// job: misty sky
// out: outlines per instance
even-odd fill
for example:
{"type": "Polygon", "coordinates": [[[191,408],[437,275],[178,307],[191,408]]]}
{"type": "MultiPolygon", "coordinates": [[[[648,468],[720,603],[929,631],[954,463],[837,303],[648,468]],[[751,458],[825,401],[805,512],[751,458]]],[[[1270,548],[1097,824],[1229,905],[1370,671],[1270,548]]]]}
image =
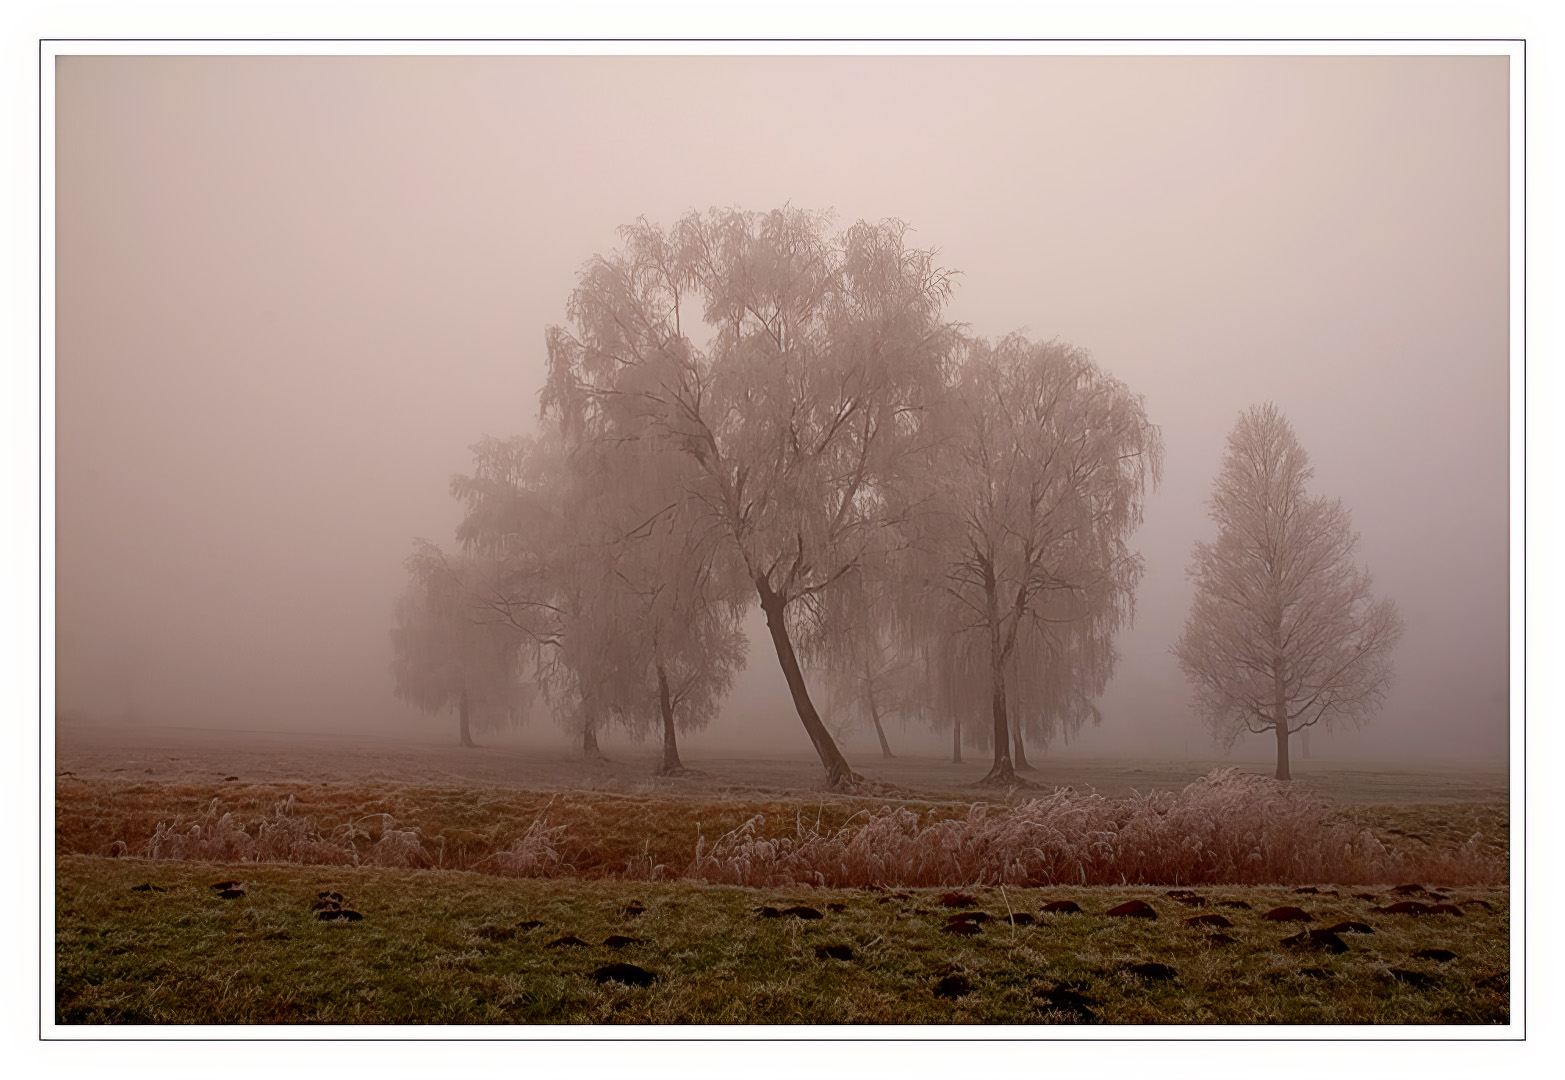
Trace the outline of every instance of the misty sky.
{"type": "MultiPolygon", "coordinates": [[[[532,429],[548,324],[560,321],[579,266],[639,214],[666,225],[691,208],[835,207],[839,222],[900,217],[961,276],[951,313],[980,333],[1068,339],[1141,394],[1166,443],[1166,472],[1136,539],[1148,567],[1102,723],[1072,745],[1080,753],[1212,753],[1171,654],[1191,596],[1184,574],[1193,541],[1214,534],[1203,505],[1229,430],[1242,408],[1271,399],[1289,416],[1316,467],[1315,489],[1345,499],[1380,593],[1395,598],[1407,623],[1388,706],[1365,733],[1317,738],[1320,756],[1503,756],[1508,746],[1509,61],[1505,57],[419,58],[66,57],[57,64],[57,661],[59,706],[168,724],[449,734],[392,698],[387,630],[415,535],[449,545],[460,510],[446,490],[477,438],[532,429]]],[[[738,691],[713,731],[688,738],[688,753],[746,738],[810,754],[767,643],[757,640],[738,691]]],[[[1266,757],[1262,740],[1236,752],[1266,757]]]]}

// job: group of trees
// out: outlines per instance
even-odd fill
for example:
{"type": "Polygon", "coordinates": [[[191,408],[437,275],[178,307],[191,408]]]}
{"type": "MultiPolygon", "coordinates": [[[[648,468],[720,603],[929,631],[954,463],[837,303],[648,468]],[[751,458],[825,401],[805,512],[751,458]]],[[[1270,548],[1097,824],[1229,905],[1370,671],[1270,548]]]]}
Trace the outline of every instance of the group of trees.
{"type": "MultiPolygon", "coordinates": [[[[533,685],[593,755],[604,723],[663,737],[662,771],[679,771],[676,733],[708,722],[745,660],[744,612],[758,604],[795,709],[833,788],[858,783],[815,701],[823,680],[835,709],[864,716],[889,756],[885,719],[920,715],[951,726],[958,759],[965,725],[993,750],[988,783],[1010,783],[1024,758],[1022,731],[1047,741],[1090,720],[1115,663],[1114,636],[1130,619],[1143,564],[1128,542],[1161,469],[1161,442],[1138,397],[1072,346],[1011,336],[995,343],[975,338],[945,314],[953,277],[894,220],[831,232],[826,217],[789,207],[769,213],[690,213],[668,230],[642,220],[621,230],[623,247],[588,262],[567,305],[567,323],[547,330],[548,365],[537,436],[478,443],[474,470],[451,485],[465,508],[457,557],[420,545],[394,633],[398,693],[425,709],[459,707],[465,740],[470,710],[484,724],[516,719],[533,685]]],[[[1288,715],[1284,727],[1352,705],[1344,691],[1321,690],[1315,677],[1288,673],[1261,716],[1288,715]]],[[[1179,645],[1182,664],[1222,636],[1210,604],[1179,645]]],[[[1202,701],[1229,719],[1261,698],[1211,682],[1202,701]]],[[[1280,511],[1291,523],[1306,506],[1280,511]]]]}

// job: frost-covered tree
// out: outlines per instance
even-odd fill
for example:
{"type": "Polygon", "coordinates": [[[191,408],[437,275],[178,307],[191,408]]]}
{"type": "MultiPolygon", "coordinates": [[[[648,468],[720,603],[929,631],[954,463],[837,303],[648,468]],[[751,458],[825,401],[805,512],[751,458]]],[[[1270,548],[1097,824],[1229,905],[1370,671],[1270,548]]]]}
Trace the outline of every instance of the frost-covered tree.
{"type": "MultiPolygon", "coordinates": [[[[1129,619],[1143,564],[1129,546],[1130,533],[1140,524],[1145,491],[1161,474],[1161,441],[1138,396],[1099,369],[1085,352],[1059,343],[1033,343],[1018,335],[994,344],[971,342],[933,441],[926,488],[910,518],[914,547],[924,559],[923,579],[937,594],[967,658],[980,657],[987,674],[994,760],[985,784],[1014,782],[1012,711],[1007,676],[1018,664],[1031,665],[1030,677],[1049,678],[1049,654],[1075,656],[1089,669],[1071,675],[1074,687],[1100,686],[1112,661],[1111,636],[1129,619]],[[1017,651],[1032,646],[1032,657],[1017,651]]],[[[1047,703],[1053,691],[1033,691],[1034,699],[1047,703]]],[[[1054,679],[1067,671],[1056,664],[1054,679]]]]}
{"type": "Polygon", "coordinates": [[[636,693],[636,663],[639,650],[634,599],[605,567],[590,532],[580,526],[594,517],[593,502],[604,497],[576,470],[567,441],[557,428],[546,425],[539,437],[487,438],[474,445],[474,472],[453,478],[452,492],[467,508],[457,534],[465,549],[495,563],[498,570],[482,599],[492,620],[517,632],[529,651],[543,691],[561,725],[579,734],[584,758],[601,759],[598,736],[604,725],[625,714],[627,701],[636,693]]]}
{"type": "Polygon", "coordinates": [[[1403,627],[1392,600],[1372,597],[1370,572],[1356,561],[1357,536],[1341,500],[1312,495],[1306,490],[1314,471],[1289,422],[1271,403],[1245,410],[1231,433],[1209,503],[1209,515],[1219,530],[1215,541],[1196,543],[1189,574],[1197,592],[1174,652],[1195,693],[1194,707],[1217,739],[1230,746],[1243,732],[1274,733],[1277,750],[1276,779],[1289,780],[1289,736],[1318,723],[1363,725],[1381,705],[1392,673],[1391,656],[1403,627]]]}
{"type": "Polygon", "coordinates": [[[453,708],[457,714],[461,746],[474,747],[471,734],[474,729],[496,729],[520,724],[525,719],[534,688],[524,676],[523,655],[514,636],[495,626],[484,601],[495,580],[496,567],[472,556],[450,556],[431,543],[420,541],[405,563],[412,579],[394,609],[392,673],[397,697],[433,715],[453,708]]]}
{"type": "Polygon", "coordinates": [[[582,541],[593,545],[592,557],[604,573],[603,587],[621,594],[628,608],[630,636],[621,643],[620,679],[625,689],[615,706],[632,733],[661,732],[660,776],[684,773],[676,732],[703,729],[715,716],[745,660],[748,642],[740,628],[748,594],[730,550],[708,526],[687,494],[690,460],[657,440],[633,437],[636,423],[601,430],[581,442],[576,458],[587,484],[600,495],[585,504],[591,509],[578,519],[582,541]]]}
{"type": "Polygon", "coordinates": [[[903,456],[921,443],[924,411],[940,390],[958,333],[942,316],[952,280],[930,252],[909,248],[900,222],[859,223],[839,234],[830,233],[824,216],[786,207],[766,214],[725,211],[686,215],[670,232],[643,221],[623,229],[624,249],[589,262],[567,307],[569,326],[548,331],[550,370],[544,403],[577,401],[579,411],[612,408],[634,415],[695,465],[688,494],[731,547],[761,607],[796,710],[825,768],[828,786],[851,786],[857,780],[820,717],[806,683],[795,639],[810,633],[811,601],[876,559],[900,507],[886,487],[903,456]]]}

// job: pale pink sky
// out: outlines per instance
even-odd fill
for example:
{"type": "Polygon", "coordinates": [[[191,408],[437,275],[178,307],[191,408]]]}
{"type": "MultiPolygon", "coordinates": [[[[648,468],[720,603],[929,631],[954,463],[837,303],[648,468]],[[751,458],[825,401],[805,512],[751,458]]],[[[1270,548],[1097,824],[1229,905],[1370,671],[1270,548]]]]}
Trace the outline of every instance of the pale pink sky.
{"type": "MultiPolygon", "coordinates": [[[[1020,328],[1078,343],[1141,394],[1166,440],[1166,474],[1137,539],[1149,566],[1118,674],[1081,752],[1208,752],[1169,650],[1190,599],[1183,572],[1193,540],[1210,534],[1202,505],[1230,426],[1244,406],[1271,399],[1289,416],[1317,466],[1317,488],[1346,500],[1380,591],[1396,599],[1408,624],[1388,705],[1368,731],[1323,742],[1335,756],[1503,756],[1508,734],[1509,61],[1505,57],[443,58],[64,57],[57,66],[57,633],[60,706],[117,713],[127,702],[162,723],[432,731],[390,696],[386,628],[413,536],[448,542],[458,513],[445,488],[478,436],[527,430],[535,413],[546,324],[561,321],[577,268],[638,214],[666,223],[692,207],[835,207],[840,219],[902,217],[962,275],[952,313],[989,336],[1020,328]]],[[[733,706],[709,736],[809,750],[768,652],[757,648],[733,706]]]]}

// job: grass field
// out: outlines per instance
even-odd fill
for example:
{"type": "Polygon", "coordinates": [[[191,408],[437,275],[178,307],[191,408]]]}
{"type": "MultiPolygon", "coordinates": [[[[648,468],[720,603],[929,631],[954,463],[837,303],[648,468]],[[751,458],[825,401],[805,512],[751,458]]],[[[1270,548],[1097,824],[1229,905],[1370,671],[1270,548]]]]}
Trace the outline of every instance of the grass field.
{"type": "Polygon", "coordinates": [[[1453,889],[1463,916],[1378,915],[1352,896],[1299,896],[1286,889],[1218,887],[1204,891],[1213,907],[1191,909],[1150,888],[967,889],[974,903],[945,908],[940,890],[772,890],[642,882],[498,879],[470,873],[348,868],[207,865],[66,856],[58,864],[57,1020],[61,1023],[214,1024],[293,1023],[1020,1024],[1502,1024],[1508,1022],[1508,903],[1503,888],[1453,889]],[[1365,921],[1375,933],[1342,935],[1348,951],[1336,954],[1283,946],[1284,937],[1343,920],[1365,921]],[[354,922],[320,922],[310,903],[323,890],[337,890],[364,918],[354,922]],[[648,987],[594,981],[593,972],[613,963],[633,964],[657,977],[648,987]],[[1183,920],[1202,913],[1225,913],[1233,943],[1219,945],[1183,920]],[[995,917],[970,938],[943,932],[949,914],[974,910],[995,917]],[[1134,897],[1151,903],[1158,919],[1106,918],[1101,912],[1134,897]],[[1282,904],[1302,904],[1314,917],[1308,924],[1266,922],[1260,913],[1282,904]],[[803,904],[821,912],[821,919],[763,918],[756,909],[803,904]],[[224,901],[208,885],[227,877],[242,880],[245,896],[224,901]],[[1046,900],[1074,899],[1084,914],[1038,915],[1046,900]],[[816,956],[823,946],[848,946],[850,959],[816,956]],[[1422,949],[1448,949],[1454,960],[1419,959],[1422,949]],[[1033,926],[1012,927],[1007,912],[1033,914],[1033,926]],[[1218,899],[1243,899],[1251,910],[1215,907],[1218,899]],[[602,944],[611,934],[638,940],[614,949],[602,944]],[[1136,974],[1136,964],[1162,964],[1172,971],[1136,974]],[[586,944],[549,947],[567,934],[586,944]],[[168,891],[132,891],[145,883],[168,891]]]}
{"type": "Polygon", "coordinates": [[[603,767],[530,758],[521,752],[273,740],[199,734],[76,731],[61,738],[56,796],[57,1021],[63,1024],[442,1023],[1507,1024],[1509,1016],[1508,818],[1503,775],[1452,770],[1345,769],[1277,790],[1251,776],[1236,799],[1192,803],[1193,763],[1054,763],[1053,780],[1077,793],[977,791],[951,781],[946,762],[896,760],[870,799],[810,791],[810,763],[701,761],[695,776],[655,782],[642,761],[603,767]],[[1461,906],[1460,916],[1377,913],[1404,871],[1461,906]],[[1284,945],[1285,937],[1347,920],[1374,930],[1341,935],[1342,952],[1284,945]],[[362,920],[321,922],[310,905],[321,890],[338,890],[362,920]],[[656,975],[647,987],[592,976],[612,963],[632,964],[656,975]],[[1156,849],[1204,834],[1207,860],[1161,859],[1156,849]],[[969,937],[946,933],[947,916],[965,910],[989,915],[969,937]],[[1310,923],[1267,923],[1260,913],[1286,903],[1307,908],[1310,923]],[[1130,898],[1151,903],[1156,921],[1103,915],[1130,898]],[[1211,905],[1194,909],[1165,894],[1192,881],[1211,905]],[[1026,851],[1043,834],[1069,858],[1051,863],[1026,851]],[[758,916],[802,903],[821,911],[822,919],[758,916]],[[225,900],[207,886],[223,878],[242,882],[243,895],[225,900]],[[1042,915],[1043,903],[1073,899],[1083,914],[1042,915]],[[1192,929],[1185,919],[1220,913],[1232,927],[1192,929]],[[961,885],[972,904],[944,908],[941,893],[961,885]],[[1062,864],[1098,884],[1057,886],[1062,864]],[[1220,846],[1239,876],[1210,870],[1220,846]],[[1294,893],[1306,881],[1337,895],[1294,893]],[[584,944],[549,946],[569,934],[584,944]]]}

